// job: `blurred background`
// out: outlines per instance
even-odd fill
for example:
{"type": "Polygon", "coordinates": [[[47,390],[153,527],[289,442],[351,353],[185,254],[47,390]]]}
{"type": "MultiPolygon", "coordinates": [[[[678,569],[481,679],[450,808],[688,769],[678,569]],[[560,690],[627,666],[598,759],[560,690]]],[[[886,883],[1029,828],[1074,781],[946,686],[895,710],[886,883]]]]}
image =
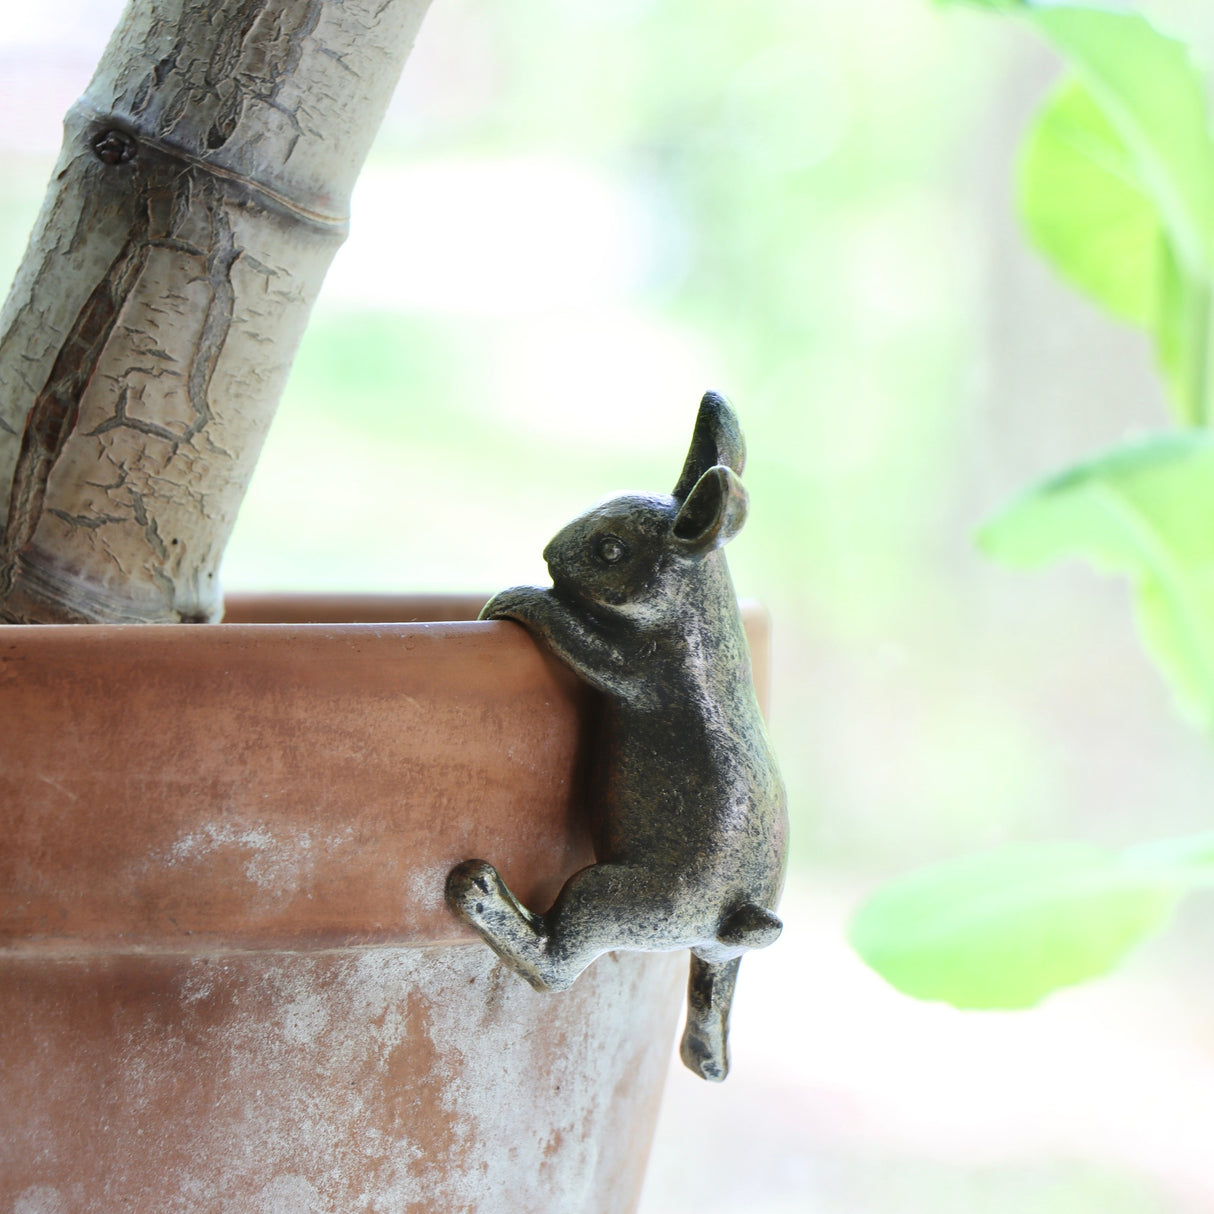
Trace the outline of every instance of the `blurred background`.
{"type": "MultiPolygon", "coordinates": [[[[680,468],[701,391],[715,386],[735,401],[750,443],[751,522],[729,552],[739,592],[769,606],[775,627],[773,729],[791,790],[795,834],[783,941],[745,964],[735,1011],[733,1076],[712,1090],[674,1066],[641,1214],[1004,1214],[1193,1214],[1214,1209],[1214,900],[1191,899],[1173,935],[1140,951],[1119,974],[1021,1013],[961,1013],[904,999],[863,968],[845,944],[846,918],[870,889],[907,868],[1003,842],[1075,836],[1113,845],[1211,826],[1214,754],[1177,716],[1137,644],[1124,587],[1073,566],[1027,576],[983,563],[970,542],[977,523],[1028,482],[1168,419],[1145,342],[1075,299],[1022,244],[1011,209],[1018,134],[1057,71],[1050,55],[1013,23],[920,0],[511,0],[436,0],[354,199],[354,231],[332,268],[228,553],[228,590],[479,591],[545,577],[539,550],[562,522],[614,489],[669,489],[680,468]]],[[[59,143],[59,119],[90,75],[122,0],[48,0],[7,10],[0,35],[0,277],[16,267],[59,143]]],[[[1210,46],[1211,17],[1174,0],[1151,11],[1210,46]]]]}

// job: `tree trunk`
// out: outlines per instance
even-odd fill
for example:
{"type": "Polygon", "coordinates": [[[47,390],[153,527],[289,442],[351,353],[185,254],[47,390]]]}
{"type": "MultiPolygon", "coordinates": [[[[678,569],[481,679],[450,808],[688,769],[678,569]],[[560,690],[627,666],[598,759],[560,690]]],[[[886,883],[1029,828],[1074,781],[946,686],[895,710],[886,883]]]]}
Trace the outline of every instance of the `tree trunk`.
{"type": "Polygon", "coordinates": [[[166,622],[215,620],[221,612],[217,568],[320,282],[346,231],[348,197],[430,0],[131,0],[85,94],[66,117],[64,149],[0,323],[0,615],[12,622],[166,622]]]}

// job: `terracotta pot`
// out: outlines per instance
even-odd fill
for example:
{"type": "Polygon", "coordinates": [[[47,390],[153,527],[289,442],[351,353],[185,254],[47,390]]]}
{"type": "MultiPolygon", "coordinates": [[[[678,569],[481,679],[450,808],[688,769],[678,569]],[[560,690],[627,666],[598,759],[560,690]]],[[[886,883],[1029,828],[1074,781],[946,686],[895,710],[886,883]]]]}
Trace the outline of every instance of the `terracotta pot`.
{"type": "Polygon", "coordinates": [[[0,1027],[0,1208],[31,1214],[91,1210],[163,1211],[627,1211],[635,1207],[681,1002],[685,956],[605,956],[568,993],[539,995],[507,971],[445,909],[442,886],[451,865],[472,855],[491,859],[530,905],[544,907],[566,877],[593,858],[580,807],[595,706],[578,682],[511,623],[468,623],[482,600],[235,600],[219,627],[0,627],[0,1027]]]}

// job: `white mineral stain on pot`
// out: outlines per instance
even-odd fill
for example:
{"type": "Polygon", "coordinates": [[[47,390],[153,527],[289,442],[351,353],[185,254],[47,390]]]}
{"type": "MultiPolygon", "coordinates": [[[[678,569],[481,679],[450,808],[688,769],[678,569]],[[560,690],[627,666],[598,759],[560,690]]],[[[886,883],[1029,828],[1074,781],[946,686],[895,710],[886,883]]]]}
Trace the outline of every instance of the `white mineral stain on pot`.
{"type": "Polygon", "coordinates": [[[176,841],[170,849],[168,862],[172,864],[198,863],[225,851],[248,853],[242,868],[247,880],[278,901],[292,896],[312,873],[317,855],[325,855],[350,842],[353,836],[353,828],[315,840],[311,831],[273,830],[266,826],[251,826],[226,823],[210,823],[176,841]]]}
{"type": "Polygon", "coordinates": [[[25,1190],[17,1199],[13,1209],[13,1214],[66,1214],[68,1207],[65,1199],[58,1189],[45,1185],[37,1185],[25,1190]]]}
{"type": "Polygon", "coordinates": [[[258,1214],[323,1214],[328,1209],[315,1187],[302,1176],[294,1175],[283,1175],[272,1180],[257,1197],[255,1209],[258,1214]]]}
{"type": "Polygon", "coordinates": [[[406,907],[425,908],[445,905],[445,885],[448,872],[456,861],[444,861],[438,864],[420,868],[405,877],[402,890],[402,902],[406,907]]]}
{"type": "MultiPolygon", "coordinates": [[[[671,1044],[684,958],[602,957],[568,993],[542,996],[502,968],[488,948],[471,945],[324,952],[232,954],[148,963],[148,999],[129,1004],[104,1082],[113,1117],[98,1131],[101,1148],[126,1158],[141,1158],[157,1175],[156,1211],[245,1210],[258,1214],[367,1211],[390,1214],[416,1208],[463,1214],[624,1208],[601,1202],[620,1168],[621,1144],[638,1109],[628,1095],[648,1049],[664,1059],[671,1044]],[[654,1001],[670,1008],[669,1036],[653,1042],[654,1001]],[[188,1150],[182,1151],[180,1126],[190,1126],[188,1150]]],[[[15,1214],[62,1214],[83,1207],[67,1189],[36,1186],[21,1192],[15,1214]]],[[[99,1198],[108,1209],[149,1209],[119,1182],[99,1198]]]]}

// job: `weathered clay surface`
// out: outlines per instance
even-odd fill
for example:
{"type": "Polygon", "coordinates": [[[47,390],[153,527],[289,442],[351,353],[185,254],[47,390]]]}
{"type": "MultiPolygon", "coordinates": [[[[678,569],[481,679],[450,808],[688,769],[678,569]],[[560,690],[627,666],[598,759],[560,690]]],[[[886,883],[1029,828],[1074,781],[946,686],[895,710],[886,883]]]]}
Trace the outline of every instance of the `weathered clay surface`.
{"type": "MultiPolygon", "coordinates": [[[[154,949],[159,952],[222,948],[318,947],[472,939],[442,900],[446,872],[467,854],[493,854],[511,884],[533,905],[546,906],[569,876],[594,859],[582,790],[589,731],[594,728],[593,698],[574,676],[511,622],[478,623],[470,622],[117,627],[0,626],[0,832],[0,950],[154,949]]],[[[426,620],[440,613],[474,616],[481,599],[355,600],[350,615],[426,620]]],[[[262,600],[233,604],[235,619],[329,620],[343,613],[334,600],[262,600]]],[[[762,616],[748,619],[752,643],[764,637],[762,616]]]]}
{"type": "Polygon", "coordinates": [[[465,935],[442,901],[445,872],[470,849],[502,849],[513,877],[541,903],[593,855],[579,795],[590,699],[575,679],[512,624],[445,623],[318,626],[110,627],[12,626],[0,629],[0,828],[9,845],[0,851],[0,947],[70,951],[101,946],[162,951],[208,948],[322,947],[450,940],[465,935]]]}
{"type": "MultiPolygon", "coordinates": [[[[605,957],[568,992],[541,997],[509,974],[443,904],[445,872],[463,854],[491,851],[538,906],[592,856],[580,792],[594,703],[579,683],[512,623],[380,624],[0,627],[0,999],[0,1210],[36,1214],[94,1211],[359,1211],[610,1214],[633,1209],[680,1007],[681,963],[671,955],[605,957]]],[[[380,618],[474,613],[481,600],[378,603],[380,618]]],[[[340,619],[337,603],[279,603],[279,619],[340,619]]],[[[272,604],[234,604],[234,618],[274,618],[272,604]]],[[[353,610],[371,620],[376,604],[361,601],[353,610]]]]}
{"type": "Polygon", "coordinates": [[[424,1214],[613,1214],[634,1209],[675,1027],[683,969],[674,958],[609,957],[568,993],[546,999],[518,982],[481,946],[186,957],[101,956],[51,962],[27,956],[0,960],[4,1100],[0,1104],[0,1209],[42,1214],[88,1211],[344,1214],[360,1211],[424,1214]]]}

